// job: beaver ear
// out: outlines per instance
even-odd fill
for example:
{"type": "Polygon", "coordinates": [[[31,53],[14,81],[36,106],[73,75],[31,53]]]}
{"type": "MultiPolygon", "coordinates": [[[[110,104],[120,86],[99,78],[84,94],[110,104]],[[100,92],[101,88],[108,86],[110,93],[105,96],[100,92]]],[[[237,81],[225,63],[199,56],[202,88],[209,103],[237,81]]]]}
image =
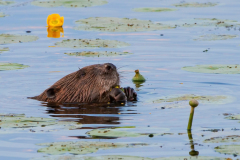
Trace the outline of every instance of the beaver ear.
{"type": "Polygon", "coordinates": [[[84,70],[82,69],[81,68],[78,72],[78,73],[77,77],[80,78],[84,77],[86,74],[84,70]]]}
{"type": "Polygon", "coordinates": [[[50,98],[55,98],[55,94],[60,90],[55,87],[50,87],[52,88],[47,89],[46,94],[47,92],[47,97],[50,98]]]}

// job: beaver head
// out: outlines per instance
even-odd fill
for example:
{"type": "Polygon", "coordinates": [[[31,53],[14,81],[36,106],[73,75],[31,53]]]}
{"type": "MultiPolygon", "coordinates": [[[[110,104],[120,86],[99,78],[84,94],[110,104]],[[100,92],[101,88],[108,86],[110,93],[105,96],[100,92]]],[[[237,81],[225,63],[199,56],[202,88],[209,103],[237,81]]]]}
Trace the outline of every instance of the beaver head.
{"type": "Polygon", "coordinates": [[[53,84],[50,88],[46,89],[43,93],[38,96],[32,98],[39,100],[50,102],[107,102],[111,100],[109,96],[111,88],[113,88],[118,85],[120,81],[116,66],[110,63],[106,63],[104,64],[98,64],[87,66],[82,68],[77,71],[67,75],[53,84]]]}

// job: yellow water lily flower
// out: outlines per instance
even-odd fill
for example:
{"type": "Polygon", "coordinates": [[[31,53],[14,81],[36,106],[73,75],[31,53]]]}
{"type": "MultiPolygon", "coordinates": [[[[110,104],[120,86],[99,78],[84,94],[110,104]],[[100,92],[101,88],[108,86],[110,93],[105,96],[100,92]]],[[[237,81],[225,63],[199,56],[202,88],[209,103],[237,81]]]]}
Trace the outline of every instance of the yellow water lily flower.
{"type": "Polygon", "coordinates": [[[64,17],[62,16],[61,18],[59,14],[52,14],[50,15],[49,15],[47,19],[47,23],[48,27],[53,26],[62,26],[64,22],[64,17]]]}
{"type": "Polygon", "coordinates": [[[48,30],[48,34],[47,37],[52,38],[60,38],[60,33],[62,33],[62,37],[64,37],[64,31],[62,27],[48,27],[47,32],[48,30]]]}

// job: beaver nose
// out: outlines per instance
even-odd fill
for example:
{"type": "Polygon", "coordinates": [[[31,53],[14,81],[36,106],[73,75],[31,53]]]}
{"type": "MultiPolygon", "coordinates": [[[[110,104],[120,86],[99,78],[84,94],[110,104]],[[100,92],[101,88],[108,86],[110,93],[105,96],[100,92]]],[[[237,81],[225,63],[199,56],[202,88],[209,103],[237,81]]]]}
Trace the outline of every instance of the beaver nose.
{"type": "Polygon", "coordinates": [[[108,71],[109,70],[112,68],[110,65],[106,64],[105,63],[105,67],[108,71]]]}

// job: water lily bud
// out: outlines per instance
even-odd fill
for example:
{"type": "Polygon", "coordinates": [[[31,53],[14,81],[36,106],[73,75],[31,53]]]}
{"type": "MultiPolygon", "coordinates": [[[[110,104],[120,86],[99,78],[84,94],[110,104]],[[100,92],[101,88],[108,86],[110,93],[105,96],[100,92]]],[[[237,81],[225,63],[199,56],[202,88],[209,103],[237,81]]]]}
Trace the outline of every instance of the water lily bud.
{"type": "Polygon", "coordinates": [[[147,80],[139,73],[139,70],[135,70],[135,74],[136,73],[134,77],[133,76],[132,81],[137,82],[143,82],[147,80]]]}
{"type": "Polygon", "coordinates": [[[190,106],[195,108],[196,107],[200,104],[199,103],[197,100],[193,99],[189,101],[189,104],[190,106]]]}

